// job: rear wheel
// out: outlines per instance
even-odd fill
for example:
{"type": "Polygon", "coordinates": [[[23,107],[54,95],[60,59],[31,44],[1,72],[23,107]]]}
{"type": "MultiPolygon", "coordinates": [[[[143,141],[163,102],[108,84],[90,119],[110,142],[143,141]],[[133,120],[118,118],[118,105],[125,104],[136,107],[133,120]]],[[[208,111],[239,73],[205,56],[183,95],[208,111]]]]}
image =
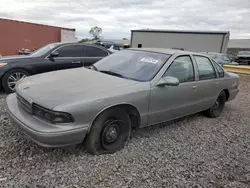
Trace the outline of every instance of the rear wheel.
{"type": "Polygon", "coordinates": [[[226,95],[224,91],[222,91],[219,95],[214,104],[212,107],[205,111],[205,115],[209,116],[207,117],[215,118],[220,116],[224,108],[226,101],[226,95]]]}
{"type": "Polygon", "coordinates": [[[106,111],[97,117],[92,126],[90,133],[88,134],[84,144],[88,152],[95,155],[113,153],[123,148],[130,135],[131,125],[130,119],[126,111],[121,108],[114,108],[106,111]]]}
{"type": "Polygon", "coordinates": [[[15,69],[8,71],[3,77],[2,81],[2,85],[6,93],[11,93],[15,92],[15,87],[17,82],[22,79],[30,75],[28,72],[22,69],[15,69]]]}

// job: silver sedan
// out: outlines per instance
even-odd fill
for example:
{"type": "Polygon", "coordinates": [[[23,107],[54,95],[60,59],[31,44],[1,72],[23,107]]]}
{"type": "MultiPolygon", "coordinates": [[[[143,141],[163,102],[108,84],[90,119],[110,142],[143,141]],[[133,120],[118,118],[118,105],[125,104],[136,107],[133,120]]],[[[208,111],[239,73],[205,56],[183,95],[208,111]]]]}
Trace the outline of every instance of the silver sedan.
{"type": "Polygon", "coordinates": [[[129,139],[132,128],[144,127],[175,119],[202,111],[208,116],[214,118],[220,116],[223,110],[225,103],[235,98],[238,92],[239,76],[232,73],[225,72],[221,66],[207,56],[201,54],[183,51],[166,49],[128,49],[114,54],[99,61],[88,69],[82,68],[52,72],[28,77],[18,82],[16,86],[16,93],[7,96],[7,103],[9,114],[15,125],[31,139],[43,147],[60,147],[75,144],[84,143],[88,152],[95,154],[113,153],[123,147],[125,142],[129,139]]]}

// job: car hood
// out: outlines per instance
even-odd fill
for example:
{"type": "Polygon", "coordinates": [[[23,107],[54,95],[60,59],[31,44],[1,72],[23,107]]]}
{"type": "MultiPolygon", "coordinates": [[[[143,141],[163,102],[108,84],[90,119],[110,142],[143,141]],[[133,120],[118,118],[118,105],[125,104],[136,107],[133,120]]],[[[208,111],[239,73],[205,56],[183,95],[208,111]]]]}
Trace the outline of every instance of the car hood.
{"type": "Polygon", "coordinates": [[[76,101],[93,99],[94,98],[101,98],[106,96],[110,93],[114,92],[119,91],[119,88],[125,89],[129,85],[141,83],[136,81],[125,79],[109,75],[95,71],[84,68],[77,68],[75,69],[70,69],[66,70],[58,71],[32,76],[19,81],[16,87],[16,92],[28,101],[36,103],[44,107],[51,109],[59,105],[65,104],[76,101]]]}

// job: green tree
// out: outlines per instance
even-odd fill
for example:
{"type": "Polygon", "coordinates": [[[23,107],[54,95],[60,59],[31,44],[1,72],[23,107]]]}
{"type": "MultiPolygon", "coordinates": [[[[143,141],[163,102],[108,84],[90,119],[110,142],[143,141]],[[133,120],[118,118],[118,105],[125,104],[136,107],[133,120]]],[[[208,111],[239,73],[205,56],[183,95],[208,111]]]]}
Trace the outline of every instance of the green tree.
{"type": "Polygon", "coordinates": [[[100,35],[102,32],[102,28],[101,28],[97,26],[93,27],[92,27],[89,32],[89,34],[91,34],[94,38],[95,40],[99,39],[100,35]]]}
{"type": "Polygon", "coordinates": [[[90,40],[88,38],[84,38],[79,41],[80,43],[84,42],[88,42],[90,40]]]}

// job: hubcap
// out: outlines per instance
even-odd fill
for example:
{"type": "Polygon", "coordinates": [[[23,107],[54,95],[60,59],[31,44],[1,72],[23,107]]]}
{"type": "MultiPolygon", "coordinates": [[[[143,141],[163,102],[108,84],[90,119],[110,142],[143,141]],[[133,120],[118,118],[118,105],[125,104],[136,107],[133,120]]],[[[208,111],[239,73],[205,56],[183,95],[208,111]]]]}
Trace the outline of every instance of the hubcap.
{"type": "Polygon", "coordinates": [[[109,127],[105,134],[105,138],[108,143],[111,143],[115,141],[117,137],[118,133],[117,134],[117,129],[116,128],[112,126],[113,127],[109,127]]]}
{"type": "Polygon", "coordinates": [[[117,120],[110,120],[105,123],[106,125],[105,129],[103,130],[102,137],[102,143],[105,145],[109,145],[113,143],[117,140],[120,135],[120,127],[122,123],[121,121],[117,120]]]}
{"type": "Polygon", "coordinates": [[[13,92],[16,85],[17,82],[22,79],[26,77],[27,76],[23,73],[19,72],[16,72],[12,74],[8,77],[7,84],[8,82],[8,86],[13,92]]]}

